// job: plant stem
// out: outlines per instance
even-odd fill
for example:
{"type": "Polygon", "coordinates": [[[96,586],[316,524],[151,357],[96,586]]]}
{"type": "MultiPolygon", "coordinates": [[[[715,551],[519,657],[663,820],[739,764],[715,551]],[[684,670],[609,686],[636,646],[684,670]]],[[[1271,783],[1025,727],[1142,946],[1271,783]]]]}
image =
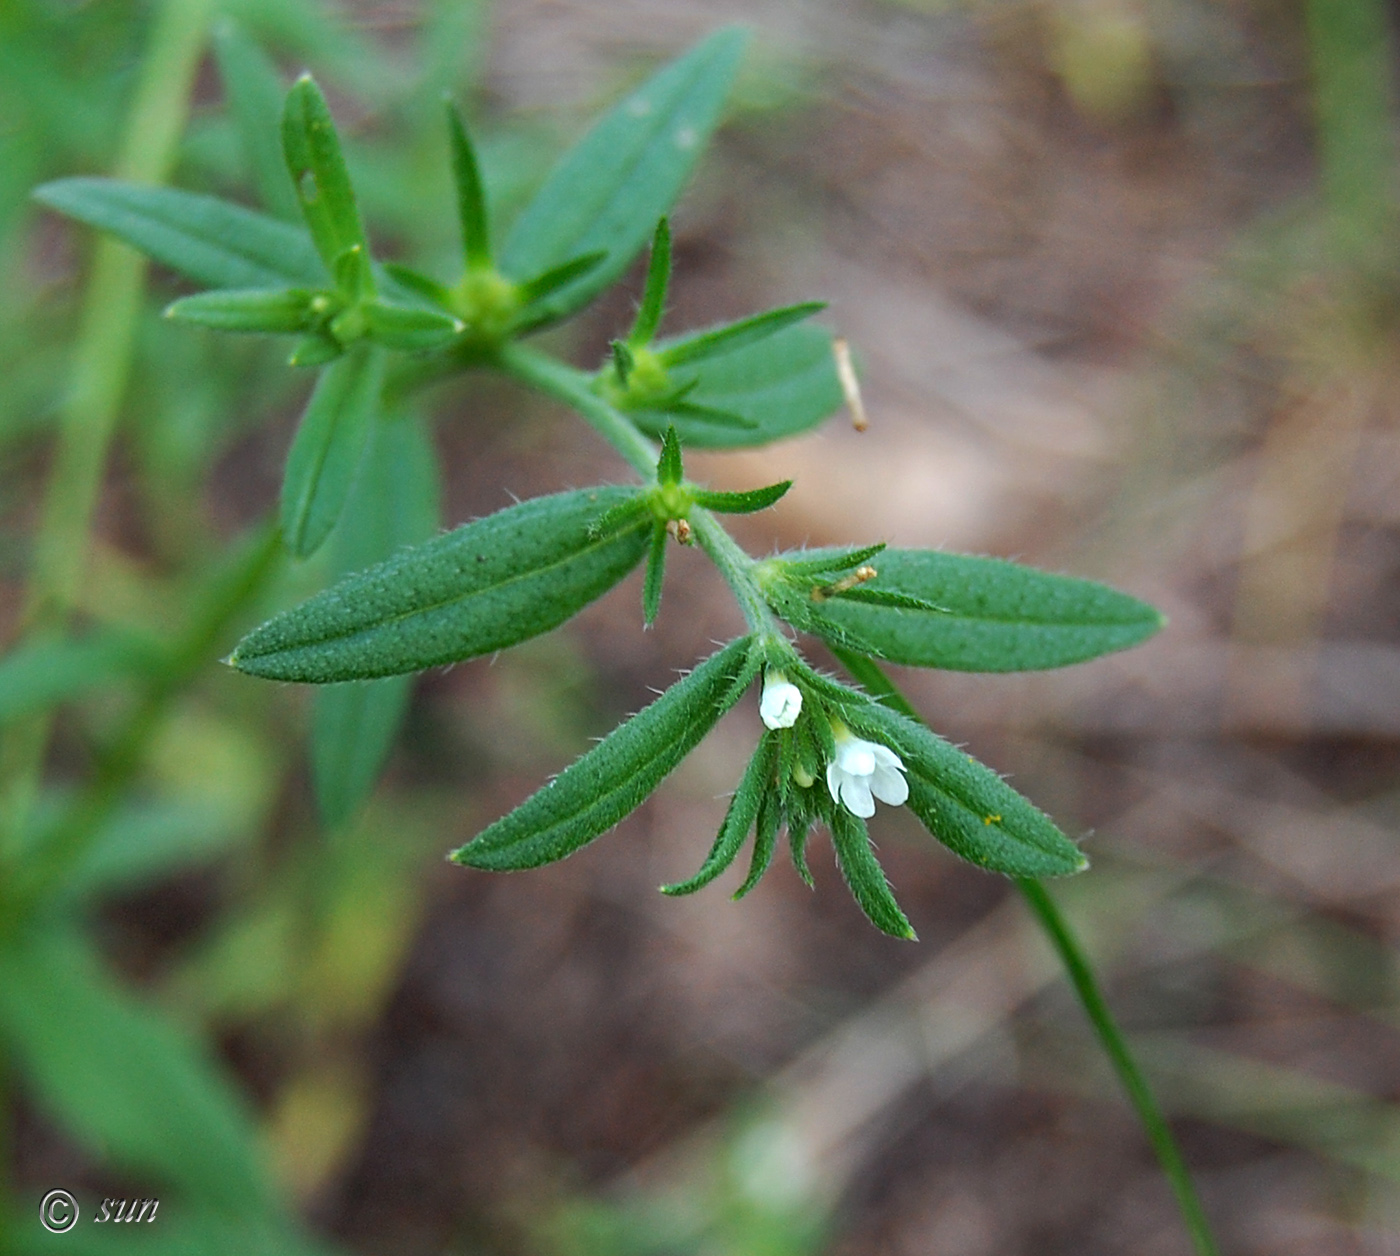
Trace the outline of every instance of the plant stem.
{"type": "Polygon", "coordinates": [[[1016,884],[1061,959],[1083,1007],[1138,1116],[1172,1190],[1198,1256],[1218,1256],[1219,1251],[1183,1156],[1145,1077],[1111,1013],[1086,953],[1075,938],[1065,917],[1040,881],[1021,879],[1016,884]]]}
{"type": "MultiPolygon", "coordinates": [[[[1059,909],[1042,884],[1032,879],[1017,879],[1017,885],[1062,962],[1104,1052],[1117,1073],[1169,1183],[1198,1256],[1219,1256],[1219,1250],[1178,1144],[1103,995],[1090,962],[1059,909]]],[[[886,705],[919,722],[925,721],[874,660],[832,645],[831,650],[851,675],[886,705]]]]}
{"type": "Polygon", "coordinates": [[[24,860],[3,922],[6,928],[25,918],[64,877],[92,845],[142,763],[146,747],[173,697],[193,676],[207,666],[229,624],[262,589],[284,553],[277,525],[268,521],[255,530],[255,537],[214,581],[193,621],[171,650],[156,679],[100,757],[96,773],[34,853],[24,860]]]}
{"type": "MultiPolygon", "coordinates": [[[[500,369],[577,410],[627,461],[646,482],[655,479],[659,448],[638,430],[629,418],[593,391],[589,374],[538,351],[514,342],[502,347],[495,362],[500,369]]],[[[751,631],[765,635],[778,635],[780,631],[753,575],[754,560],[741,549],[718,520],[709,511],[697,506],[686,515],[698,541],[717,567],[736,596],[751,631]]]]}
{"type": "Polygon", "coordinates": [[[549,355],[512,341],[502,346],[494,360],[500,369],[578,411],[624,458],[646,483],[655,480],[659,449],[622,414],[591,389],[592,376],[549,355]]]}
{"type": "MultiPolygon", "coordinates": [[[[61,630],[77,597],[88,556],[88,536],[99,495],[109,447],[129,373],[146,272],[145,260],[126,246],[104,236],[96,245],[67,392],[59,413],[58,442],[43,504],[23,620],[24,629],[31,637],[61,630]]],[[[138,182],[162,182],[173,164],[187,116],[193,78],[204,49],[213,0],[165,0],[157,13],[115,175],[138,182]]],[[[16,726],[7,739],[0,771],[0,854],[14,849],[27,822],[49,740],[52,716],[45,714],[16,726]]]]}

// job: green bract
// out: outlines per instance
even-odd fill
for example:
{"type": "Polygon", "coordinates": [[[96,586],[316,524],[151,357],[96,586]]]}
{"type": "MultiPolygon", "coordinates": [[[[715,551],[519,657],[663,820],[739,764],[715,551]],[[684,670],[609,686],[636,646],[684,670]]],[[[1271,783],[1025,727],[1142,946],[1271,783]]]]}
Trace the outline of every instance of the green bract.
{"type": "Polygon", "coordinates": [[[386,562],[350,577],[245,636],[228,661],[244,672],[273,679],[320,683],[398,675],[470,658],[510,646],[555,627],[612,586],[637,564],[646,549],[648,530],[643,519],[609,534],[596,536],[593,525],[607,511],[637,492],[631,488],[601,488],[563,493],[522,503],[405,551],[386,562]]]}

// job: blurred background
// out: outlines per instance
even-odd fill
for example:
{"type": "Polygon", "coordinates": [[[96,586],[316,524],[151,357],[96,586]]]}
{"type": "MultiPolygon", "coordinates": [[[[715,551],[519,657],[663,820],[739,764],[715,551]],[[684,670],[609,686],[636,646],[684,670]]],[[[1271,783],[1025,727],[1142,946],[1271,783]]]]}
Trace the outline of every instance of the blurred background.
{"type": "MultiPolygon", "coordinates": [[[[1085,842],[1093,870],[1053,889],[1103,969],[1110,998],[1167,1106],[1227,1252],[1306,1256],[1400,1254],[1400,604],[1399,253],[1396,230],[1392,7],[1377,0],[561,0],[313,5],[242,0],[224,7],[291,78],[309,66],[331,96],[377,249],[447,275],[454,229],[438,98],[453,90],[475,127],[496,212],[506,221],[586,122],[662,61],[728,20],[755,32],[725,125],[678,210],[670,332],[811,298],[861,361],[870,430],[838,416],[812,436],[757,451],[688,458],[690,475],[724,489],[795,479],[780,507],[735,524],[748,549],[875,541],[994,554],[1113,583],[1164,608],[1171,626],[1143,648],[1064,671],[1022,676],[900,675],[933,727],[987,761],[1085,842]]],[[[278,1187],[324,1243],[356,1253],[924,1256],[1180,1256],[1190,1250],[1163,1179],[1058,969],[1007,882],[959,863],[896,811],[882,810],[873,836],[920,943],[897,943],[868,927],[819,841],[813,893],[784,864],[738,905],[720,887],[677,902],[654,891],[698,867],[757,735],[752,694],[634,817],[565,864],[509,877],[451,868],[441,860],[742,624],[720,580],[699,553],[674,551],[659,622],[643,633],[638,574],[564,628],[499,656],[422,677],[385,779],[362,818],[328,836],[310,799],[306,691],[237,677],[214,663],[238,635],[231,629],[159,715],[113,825],[127,853],[87,887],[81,908],[115,982],[205,1040],[254,1113],[278,1187]]],[[[148,6],[4,0],[0,19],[0,641],[12,641],[95,237],[27,201],[44,178],[110,172],[152,24],[148,6]]],[[[269,508],[307,380],[282,366],[286,345],[208,335],[157,318],[183,282],[155,267],[148,278],[80,607],[86,621],[160,635],[182,622],[204,575],[269,508]]],[[[577,419],[484,376],[432,395],[448,525],[566,486],[628,479],[622,463],[577,419]]],[[[17,1228],[53,1185],[88,1197],[161,1193],[161,1184],[107,1159],[16,1077],[6,1138],[17,1228]]],[[[255,169],[206,58],[171,183],[251,202],[255,169]]],[[[63,708],[47,763],[51,790],[79,783],[135,696],[117,688],[63,708]]],[[[550,341],[588,366],[631,316],[639,272],[550,341]]],[[[314,565],[281,573],[238,630],[317,585],[314,565]]]]}

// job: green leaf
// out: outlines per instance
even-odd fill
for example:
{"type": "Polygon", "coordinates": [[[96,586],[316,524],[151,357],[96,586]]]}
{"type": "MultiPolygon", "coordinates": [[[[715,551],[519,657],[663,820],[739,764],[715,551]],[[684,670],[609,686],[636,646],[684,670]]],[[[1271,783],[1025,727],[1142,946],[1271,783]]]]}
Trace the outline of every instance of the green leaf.
{"type": "Polygon", "coordinates": [[[164,312],[167,318],[232,332],[273,333],[292,333],[307,329],[315,319],[313,304],[317,294],[309,289],[225,289],[201,293],[174,301],[164,312]]]}
{"type": "Polygon", "coordinates": [[[672,262],[671,240],[668,220],[663,216],[657,223],[650,255],[643,296],[632,329],[627,338],[629,346],[648,346],[654,338],[663,316],[672,262]]]}
{"type": "Polygon", "coordinates": [[[327,332],[314,332],[299,341],[288,358],[288,366],[310,368],[324,365],[335,361],[343,355],[344,351],[339,342],[327,332]]]}
{"type": "Polygon", "coordinates": [[[670,426],[666,431],[658,460],[657,483],[663,486],[675,486],[682,482],[684,473],[681,446],[674,427],[670,426]]]}
{"type": "Polygon", "coordinates": [[[875,926],[888,935],[905,940],[918,940],[915,932],[894,898],[882,868],[874,856],[865,822],[837,804],[832,810],[830,827],[837,860],[848,886],[865,914],[875,926]]]}
{"type": "Polygon", "coordinates": [[[885,542],[857,548],[839,547],[824,547],[785,552],[766,562],[764,566],[769,566],[795,579],[809,579],[812,585],[831,583],[826,577],[835,578],[869,561],[887,549],[885,542]]]}
{"type": "Polygon", "coordinates": [[[183,1191],[186,1198],[242,1214],[272,1210],[272,1193],[260,1166],[257,1136],[240,1100],[191,1039],[171,1023],[122,993],[78,938],[66,932],[44,931],[11,936],[0,950],[0,1035],[36,1096],[85,1145],[117,1169],[151,1175],[183,1191]]]}
{"type": "Polygon", "coordinates": [[[723,513],[752,513],[770,507],[783,497],[791,487],[792,481],[788,480],[758,489],[738,492],[727,492],[693,489],[691,494],[696,504],[711,510],[723,513]]]}
{"type": "MultiPolygon", "coordinates": [[[[401,548],[432,536],[438,526],[440,493],[436,455],[423,424],[416,416],[395,416],[374,423],[349,500],[331,540],[333,569],[336,575],[356,571],[392,557],[401,548]]],[[[413,679],[402,676],[325,686],[316,692],[313,708],[311,762],[315,794],[323,822],[331,830],[339,827],[357,812],[370,795],[408,707],[413,679]]]]}
{"type": "Polygon", "coordinates": [[[121,633],[100,632],[84,638],[41,639],[20,646],[0,660],[0,725],[122,681],[157,675],[162,662],[161,651],[150,642],[121,633]]]}
{"type": "Polygon", "coordinates": [[[612,733],[509,815],[497,821],[450,857],[455,861],[472,867],[502,871],[535,867],[564,858],[615,825],[638,806],[701,740],[757,672],[759,661],[746,636],[729,644],[612,733]]]}
{"type": "Polygon", "coordinates": [[[442,347],[466,329],[465,324],[445,313],[416,307],[404,306],[381,301],[370,301],[359,307],[366,320],[369,338],[387,347],[409,352],[424,351],[442,347]]]}
{"type": "Polygon", "coordinates": [[[866,643],[867,651],[894,663],[968,671],[1005,672],[1061,667],[1138,644],[1158,631],[1164,622],[1159,612],[1135,598],[1091,581],[1046,573],[998,559],[926,551],[888,549],[874,563],[880,575],[860,588],[874,594],[887,593],[915,598],[927,607],[881,605],[849,595],[812,604],[806,629],[824,637],[843,631],[866,643]]]}
{"type": "Polygon", "coordinates": [[[745,32],[729,28],[716,33],[660,71],[601,118],[560,162],[510,232],[500,263],[503,273],[523,281],[577,255],[602,250],[607,256],[598,267],[556,293],[550,302],[550,318],[560,318],[577,309],[621,276],[679,194],[715,126],[746,39],[745,32]]]}
{"type": "Polygon", "coordinates": [[[785,329],[802,322],[826,307],[824,302],[810,302],[768,311],[736,322],[656,345],[655,350],[663,365],[669,368],[705,361],[756,345],[785,329]]]}
{"type": "Polygon", "coordinates": [[[326,273],[305,230],[218,198],[161,187],[133,184],[111,179],[82,177],[62,179],[41,186],[32,194],[40,203],[89,225],[111,233],[161,263],[210,287],[241,289],[325,285],[326,273]]]}
{"type": "Polygon", "coordinates": [[[639,515],[631,526],[597,538],[592,530],[611,508],[637,495],[637,489],[604,487],[558,494],[522,503],[407,550],[387,562],[347,579],[251,632],[228,661],[245,672],[274,679],[321,683],[403,674],[490,653],[552,629],[613,586],[639,562],[648,545],[650,515],[639,515]]]}
{"type": "Polygon", "coordinates": [[[295,557],[305,558],[316,552],[339,518],[379,404],[384,364],[380,350],[360,348],[326,367],[316,383],[288,455],[281,494],[280,518],[285,546],[295,557]]]}
{"type": "Polygon", "coordinates": [[[782,809],[774,794],[770,791],[765,794],[758,813],[756,824],[755,842],[751,857],[750,867],[745,880],[732,896],[736,900],[741,899],[753,890],[771,863],[775,850],[782,817],[782,809]]]}
{"type": "Polygon", "coordinates": [[[335,275],[339,258],[354,248],[368,253],[365,236],[334,122],[321,91],[309,74],[300,77],[287,95],[282,120],[283,151],[293,188],[317,250],[327,270],[335,275]]]}
{"type": "Polygon", "coordinates": [[[622,497],[595,520],[590,529],[591,539],[597,540],[631,528],[642,518],[652,518],[648,495],[638,490],[633,490],[630,496],[622,497]]]}
{"type": "Polygon", "coordinates": [[[446,110],[452,154],[452,166],[457,195],[458,214],[462,237],[465,261],[468,269],[485,269],[491,265],[489,222],[483,186],[475,150],[459,114],[451,102],[446,101],[446,110]]]}
{"type": "Polygon", "coordinates": [[[872,701],[843,709],[842,716],[856,734],[891,747],[903,760],[910,791],[907,806],[938,840],[962,857],[982,867],[1017,877],[1057,876],[1079,872],[1088,866],[1085,857],[1049,818],[988,768],[908,717],[872,701]]]}
{"type": "Polygon", "coordinates": [[[451,302],[451,295],[447,287],[430,277],[408,267],[394,263],[384,263],[384,270],[393,280],[407,290],[439,306],[448,307],[451,302]]]}
{"type": "Polygon", "coordinates": [[[529,329],[553,318],[550,310],[537,308],[552,294],[568,286],[581,277],[596,269],[608,257],[605,252],[595,251],[572,258],[520,285],[519,297],[526,310],[521,316],[516,330],[529,329]]]}
{"type": "Polygon", "coordinates": [[[658,435],[673,421],[687,447],[733,448],[760,445],[799,434],[816,426],[845,404],[835,366],[830,332],[818,325],[801,323],[781,330],[762,341],[695,364],[696,382],[675,409],[637,410],[632,417],[649,434],[658,435]]]}
{"type": "Polygon", "coordinates": [[[215,25],[213,44],[219,75],[263,206],[281,219],[296,219],[298,212],[297,201],[290,183],[277,135],[285,92],[277,70],[262,49],[235,23],[225,17],[215,25]]]}
{"type": "Polygon", "coordinates": [[[665,524],[658,521],[653,525],[643,590],[644,623],[649,628],[655,620],[661,603],[665,564],[667,533],[665,524]]]}
{"type": "Polygon", "coordinates": [[[623,387],[627,386],[630,377],[635,368],[635,357],[626,342],[621,340],[612,340],[609,345],[617,377],[623,387]]]}
{"type": "Polygon", "coordinates": [[[225,853],[231,845],[252,835],[241,816],[211,798],[198,801],[172,801],[136,804],[118,812],[103,824],[91,844],[66,877],[59,891],[65,898],[146,888],[161,877],[194,864],[210,861],[225,853]]]}
{"type": "Polygon", "coordinates": [[[773,785],[774,771],[778,755],[778,739],[770,733],[764,733],[733,796],[715,841],[701,868],[694,876],[683,882],[661,886],[661,892],[673,896],[688,895],[706,886],[727,869],[737,856],[758,816],[762,805],[773,785]]]}

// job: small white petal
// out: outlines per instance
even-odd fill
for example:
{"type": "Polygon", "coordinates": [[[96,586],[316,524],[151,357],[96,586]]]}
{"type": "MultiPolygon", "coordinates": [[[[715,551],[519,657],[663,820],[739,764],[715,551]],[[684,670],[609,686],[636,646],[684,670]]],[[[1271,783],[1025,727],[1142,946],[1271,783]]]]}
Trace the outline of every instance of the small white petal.
{"type": "Polygon", "coordinates": [[[773,681],[765,684],[760,703],[760,716],[766,727],[773,730],[791,728],[795,723],[802,709],[802,693],[796,686],[786,681],[773,681]]]}
{"type": "Polygon", "coordinates": [[[875,812],[875,804],[868,781],[865,777],[848,777],[842,781],[840,792],[841,800],[854,815],[863,818],[871,818],[875,812]]]}
{"type": "Polygon", "coordinates": [[[892,767],[882,765],[877,767],[871,779],[871,791],[880,801],[893,806],[903,805],[908,798],[909,790],[905,777],[892,767]]]}
{"type": "Polygon", "coordinates": [[[869,776],[875,769],[876,763],[873,744],[857,738],[852,738],[838,743],[837,761],[842,770],[854,776],[869,776]]]}
{"type": "Polygon", "coordinates": [[[833,802],[840,804],[839,790],[845,775],[834,760],[827,764],[826,777],[829,791],[833,802]]]}
{"type": "Polygon", "coordinates": [[[897,769],[901,772],[905,770],[905,766],[897,754],[886,746],[876,743],[866,743],[871,746],[877,762],[882,767],[897,769]]]}

